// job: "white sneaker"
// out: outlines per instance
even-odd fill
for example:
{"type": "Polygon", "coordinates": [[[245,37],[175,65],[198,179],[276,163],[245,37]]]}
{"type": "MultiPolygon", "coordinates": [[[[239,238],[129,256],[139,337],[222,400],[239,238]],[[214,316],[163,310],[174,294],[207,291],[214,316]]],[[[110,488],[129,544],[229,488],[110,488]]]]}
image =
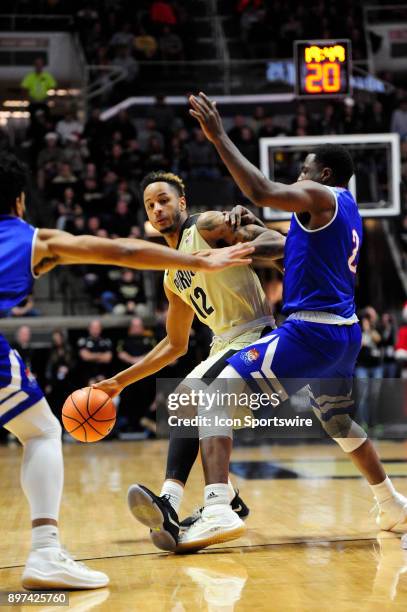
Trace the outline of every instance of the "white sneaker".
{"type": "Polygon", "coordinates": [[[407,532],[407,498],[397,492],[387,500],[379,504],[379,512],[376,521],[377,525],[383,530],[399,533],[407,532]]]}
{"type": "Polygon", "coordinates": [[[76,561],[64,550],[57,548],[41,548],[30,552],[22,577],[22,584],[24,588],[34,590],[62,589],[92,589],[104,587],[109,583],[109,579],[106,574],[91,569],[84,564],[76,561]]]}
{"type": "Polygon", "coordinates": [[[195,551],[211,545],[229,541],[236,539],[242,536],[246,529],[245,524],[232,509],[229,505],[216,504],[204,508],[199,519],[188,528],[180,533],[176,552],[182,552],[195,551]]]}

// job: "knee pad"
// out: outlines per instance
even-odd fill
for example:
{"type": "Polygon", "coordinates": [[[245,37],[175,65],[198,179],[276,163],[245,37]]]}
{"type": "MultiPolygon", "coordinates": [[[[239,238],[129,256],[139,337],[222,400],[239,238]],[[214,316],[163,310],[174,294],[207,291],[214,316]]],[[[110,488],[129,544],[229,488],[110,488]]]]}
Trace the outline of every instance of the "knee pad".
{"type": "Polygon", "coordinates": [[[354,451],[362,445],[367,439],[367,435],[365,431],[354,421],[351,419],[351,425],[347,437],[342,438],[340,437],[334,437],[335,440],[340,446],[344,452],[349,453],[354,451]]]}
{"type": "Polygon", "coordinates": [[[208,411],[207,406],[200,406],[198,410],[199,424],[199,439],[210,437],[226,437],[233,438],[233,416],[235,412],[235,406],[230,404],[226,399],[225,402],[220,401],[213,404],[208,411]]]}
{"type": "Polygon", "coordinates": [[[335,415],[325,421],[318,409],[313,408],[314,413],[318,418],[324,431],[336,442],[337,442],[344,452],[348,453],[352,452],[361,446],[367,438],[366,432],[351,418],[349,414],[335,415]]]}
{"type": "Polygon", "coordinates": [[[42,398],[41,400],[10,421],[6,427],[19,439],[22,444],[33,438],[41,437],[45,438],[61,440],[62,429],[58,420],[52,412],[46,399],[42,398]]]}

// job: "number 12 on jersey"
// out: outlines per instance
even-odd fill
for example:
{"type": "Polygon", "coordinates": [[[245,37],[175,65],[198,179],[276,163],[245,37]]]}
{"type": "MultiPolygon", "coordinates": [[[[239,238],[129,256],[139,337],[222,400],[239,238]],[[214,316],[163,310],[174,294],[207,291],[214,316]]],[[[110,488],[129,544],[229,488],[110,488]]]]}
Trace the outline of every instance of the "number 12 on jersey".
{"type": "Polygon", "coordinates": [[[194,288],[194,292],[190,294],[190,299],[196,311],[201,317],[205,319],[214,312],[214,308],[207,303],[207,297],[203,289],[199,286],[194,288]]]}

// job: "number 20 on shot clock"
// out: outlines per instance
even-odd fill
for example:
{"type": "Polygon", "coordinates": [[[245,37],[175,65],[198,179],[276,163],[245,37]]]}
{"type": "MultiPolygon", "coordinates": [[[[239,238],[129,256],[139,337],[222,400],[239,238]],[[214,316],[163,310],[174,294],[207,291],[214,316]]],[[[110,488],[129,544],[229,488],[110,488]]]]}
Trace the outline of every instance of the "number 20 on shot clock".
{"type": "Polygon", "coordinates": [[[294,41],[294,58],[296,74],[296,96],[303,98],[329,98],[346,96],[351,94],[351,40],[340,39],[342,40],[328,40],[294,41]]]}

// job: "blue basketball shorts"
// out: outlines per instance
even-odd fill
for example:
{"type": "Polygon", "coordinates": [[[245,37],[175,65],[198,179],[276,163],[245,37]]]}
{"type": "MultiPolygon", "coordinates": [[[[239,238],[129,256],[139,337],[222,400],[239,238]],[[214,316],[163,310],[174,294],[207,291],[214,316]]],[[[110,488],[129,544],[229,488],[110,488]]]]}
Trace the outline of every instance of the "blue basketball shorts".
{"type": "Polygon", "coordinates": [[[43,392],[32,375],[26,367],[18,352],[12,349],[5,338],[0,335],[0,426],[3,426],[11,420],[38,402],[44,397],[43,392]]]}
{"type": "Polygon", "coordinates": [[[288,320],[279,327],[262,338],[231,356],[227,361],[256,393],[278,393],[282,402],[304,387],[309,386],[312,407],[318,411],[320,420],[326,421],[341,414],[351,414],[354,409],[351,397],[353,376],[357,357],[361,346],[361,331],[358,324],[348,325],[337,325],[295,320],[288,320]]]}

